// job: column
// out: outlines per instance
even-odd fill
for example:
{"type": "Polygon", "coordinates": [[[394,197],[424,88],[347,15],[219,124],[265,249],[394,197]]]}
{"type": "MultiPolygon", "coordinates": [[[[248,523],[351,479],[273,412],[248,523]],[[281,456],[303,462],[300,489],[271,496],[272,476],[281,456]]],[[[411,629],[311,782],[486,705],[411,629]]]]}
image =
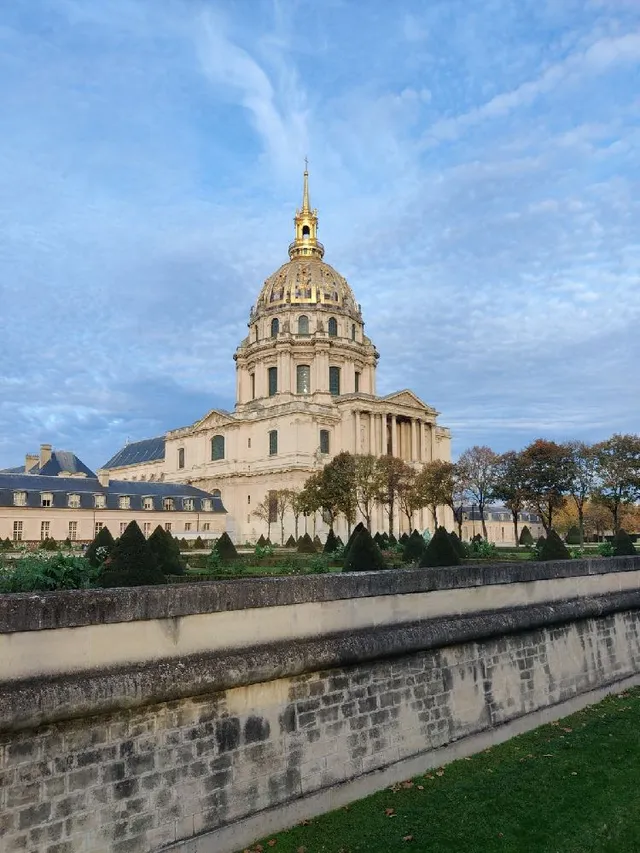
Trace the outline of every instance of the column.
{"type": "Polygon", "coordinates": [[[410,461],[418,461],[417,440],[417,422],[415,418],[412,418],[410,422],[411,438],[411,448],[410,461]]]}
{"type": "Polygon", "coordinates": [[[387,434],[386,415],[382,414],[380,417],[381,428],[380,447],[380,455],[387,455],[387,434]]]}
{"type": "Polygon", "coordinates": [[[369,454],[375,455],[375,433],[376,419],[372,410],[369,414],[369,454]]]}
{"type": "Polygon", "coordinates": [[[354,413],[355,419],[355,443],[354,450],[355,454],[361,453],[361,434],[360,415],[360,411],[356,410],[354,413]]]}
{"type": "Polygon", "coordinates": [[[398,440],[397,417],[394,413],[391,417],[391,455],[396,456],[398,455],[398,440]]]}
{"type": "Polygon", "coordinates": [[[423,421],[419,421],[420,441],[420,461],[424,463],[426,460],[426,425],[423,421]]]}

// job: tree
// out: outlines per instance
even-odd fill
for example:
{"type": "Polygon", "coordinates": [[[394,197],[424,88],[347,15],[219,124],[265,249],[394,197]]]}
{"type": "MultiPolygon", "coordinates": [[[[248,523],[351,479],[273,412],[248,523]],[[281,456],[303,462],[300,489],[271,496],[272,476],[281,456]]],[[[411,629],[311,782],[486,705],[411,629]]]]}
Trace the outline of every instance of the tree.
{"type": "Polygon", "coordinates": [[[254,508],[252,515],[267,524],[268,537],[270,537],[270,529],[273,522],[273,514],[271,496],[269,494],[254,508]]]}
{"type": "Polygon", "coordinates": [[[161,584],[166,580],[158,565],[157,561],[136,521],[131,521],[115,544],[108,559],[103,565],[98,581],[100,586],[105,587],[138,586],[161,584]]]}
{"type": "Polygon", "coordinates": [[[377,463],[377,458],[370,454],[355,456],[355,488],[356,502],[359,510],[364,519],[365,526],[371,530],[371,518],[374,507],[384,486],[383,471],[377,463]]]}
{"type": "Polygon", "coordinates": [[[305,504],[301,497],[302,493],[302,489],[290,489],[290,505],[294,520],[294,537],[297,542],[299,527],[299,519],[301,515],[305,516],[305,504]]]}
{"type": "Polygon", "coordinates": [[[584,544],[584,513],[587,502],[593,492],[596,485],[598,469],[598,462],[594,447],[580,441],[571,441],[566,445],[569,449],[571,462],[570,469],[569,492],[576,507],[578,518],[579,542],[580,547],[584,544]]]}
{"type": "Polygon", "coordinates": [[[501,455],[498,461],[496,473],[496,479],[493,491],[495,498],[502,501],[511,514],[514,528],[514,539],[517,548],[521,543],[518,534],[518,519],[525,506],[526,497],[525,484],[525,469],[521,454],[514,451],[510,451],[501,455]]]}
{"type": "Polygon", "coordinates": [[[272,495],[273,504],[275,508],[275,512],[280,522],[281,544],[282,546],[284,543],[284,519],[287,511],[291,506],[294,496],[294,492],[289,489],[281,489],[275,491],[272,495]]]}
{"type": "Polygon", "coordinates": [[[329,518],[329,525],[333,528],[335,520],[339,514],[343,514],[347,520],[349,530],[355,518],[357,504],[356,499],[355,476],[355,458],[347,452],[343,452],[330,461],[321,471],[317,472],[307,479],[301,494],[302,505],[311,513],[322,509],[323,514],[329,518]]]}
{"type": "Polygon", "coordinates": [[[547,534],[552,530],[554,513],[564,505],[571,481],[572,463],[571,452],[567,446],[542,439],[537,439],[525,448],[520,454],[523,465],[525,499],[535,510],[540,517],[547,534]]]}
{"type": "Polygon", "coordinates": [[[437,506],[453,506],[454,481],[455,469],[453,463],[437,460],[426,463],[417,475],[415,482],[415,497],[417,505],[429,507],[432,513],[435,525],[437,526],[437,506]]]}
{"type": "Polygon", "coordinates": [[[398,495],[406,476],[406,463],[397,457],[389,455],[384,455],[375,460],[380,479],[380,488],[376,499],[385,509],[388,519],[389,536],[393,533],[393,524],[395,507],[398,495]]]}
{"type": "Polygon", "coordinates": [[[458,537],[462,541],[462,526],[464,518],[464,509],[467,503],[467,487],[466,472],[462,469],[458,463],[453,463],[452,480],[453,485],[451,506],[455,521],[458,527],[458,537]]]}
{"type": "Polygon", "coordinates": [[[612,514],[609,508],[596,499],[589,501],[585,509],[584,515],[585,531],[589,537],[594,537],[599,540],[603,537],[606,531],[612,529],[613,525],[613,519],[612,514]]]}
{"type": "Polygon", "coordinates": [[[465,484],[466,491],[471,499],[478,507],[482,528],[483,539],[488,539],[485,517],[485,506],[494,499],[494,489],[498,478],[500,457],[490,448],[486,446],[474,446],[463,452],[457,463],[457,467],[465,484]]]}
{"type": "Polygon", "coordinates": [[[403,462],[404,467],[399,478],[397,496],[400,509],[407,519],[407,524],[410,530],[413,525],[413,517],[415,512],[420,508],[415,489],[415,484],[417,476],[417,471],[412,467],[403,462]]]}
{"type": "Polygon", "coordinates": [[[455,550],[448,533],[444,527],[439,526],[436,530],[429,544],[425,550],[419,563],[420,567],[435,567],[454,566],[460,564],[460,558],[455,550]]]}
{"type": "Polygon", "coordinates": [[[149,547],[156,559],[158,566],[164,575],[183,574],[185,566],[181,556],[179,543],[170,533],[166,531],[162,525],[158,525],[154,530],[148,540],[149,547]]]}
{"type": "Polygon", "coordinates": [[[594,446],[598,484],[594,494],[598,501],[610,509],[613,520],[613,528],[616,534],[620,526],[620,510],[624,505],[631,504],[640,498],[640,437],[636,435],[624,435],[616,434],[609,439],[594,446]]]}
{"type": "Polygon", "coordinates": [[[345,557],[343,565],[343,571],[347,572],[354,571],[370,571],[381,570],[386,568],[382,554],[379,548],[373,540],[367,528],[363,526],[354,539],[348,553],[345,557]]]}
{"type": "Polygon", "coordinates": [[[96,567],[102,564],[111,553],[114,547],[115,541],[108,527],[103,526],[98,532],[93,540],[87,548],[84,555],[91,565],[96,567]]]}

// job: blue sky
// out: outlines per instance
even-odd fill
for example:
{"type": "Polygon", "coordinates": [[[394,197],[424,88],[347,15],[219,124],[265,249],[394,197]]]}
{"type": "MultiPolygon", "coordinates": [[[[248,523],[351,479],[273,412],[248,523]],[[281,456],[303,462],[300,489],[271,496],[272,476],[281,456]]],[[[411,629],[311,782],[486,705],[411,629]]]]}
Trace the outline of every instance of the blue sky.
{"type": "Polygon", "coordinates": [[[640,8],[638,0],[329,0],[320,3],[289,0],[13,0],[0,7],[0,357],[0,465],[18,464],[43,441],[74,452],[97,467],[124,443],[192,422],[214,406],[232,408],[235,385],[233,351],[246,332],[247,315],[264,279],[286,258],[305,154],[310,158],[312,204],[318,206],[326,259],[346,276],[363,308],[367,331],[381,352],[378,393],[409,387],[441,411],[441,422],[452,428],[455,453],[477,442],[501,450],[520,447],[535,437],[600,439],[616,431],[638,431],[640,342],[640,8]]]}

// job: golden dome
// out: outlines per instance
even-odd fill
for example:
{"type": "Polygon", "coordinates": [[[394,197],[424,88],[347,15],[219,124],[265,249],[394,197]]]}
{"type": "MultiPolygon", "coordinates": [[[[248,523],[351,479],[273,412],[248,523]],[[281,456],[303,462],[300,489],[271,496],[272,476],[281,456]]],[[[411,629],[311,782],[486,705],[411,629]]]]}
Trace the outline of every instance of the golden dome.
{"type": "Polygon", "coordinates": [[[288,305],[319,305],[334,310],[338,309],[353,315],[360,315],[360,309],[346,280],[330,265],[323,261],[324,247],[317,239],[318,212],[309,205],[308,172],[305,168],[302,207],[295,212],[295,238],[289,247],[290,260],[282,266],[265,281],[254,310],[260,313],[271,308],[281,308],[288,305]]]}

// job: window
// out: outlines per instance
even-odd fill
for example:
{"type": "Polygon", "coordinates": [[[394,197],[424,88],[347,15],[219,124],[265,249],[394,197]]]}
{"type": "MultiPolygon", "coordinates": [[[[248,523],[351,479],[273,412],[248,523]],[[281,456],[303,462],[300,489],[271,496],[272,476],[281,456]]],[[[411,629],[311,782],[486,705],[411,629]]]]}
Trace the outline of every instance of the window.
{"type": "Polygon", "coordinates": [[[203,532],[209,532],[210,530],[210,524],[209,522],[205,522],[202,526],[203,532]]]}
{"type": "Polygon", "coordinates": [[[270,333],[272,338],[276,337],[279,332],[279,320],[275,317],[271,322],[270,333]]]}
{"type": "Polygon", "coordinates": [[[130,496],[120,496],[118,504],[120,509],[131,509],[131,500],[130,496]]]}
{"type": "Polygon", "coordinates": [[[94,498],[95,509],[101,509],[106,507],[106,495],[95,495],[94,498]]]}
{"type": "Polygon", "coordinates": [[[170,522],[166,522],[164,526],[165,531],[170,532],[171,532],[172,528],[172,524],[170,522]]]}
{"type": "Polygon", "coordinates": [[[329,367],[329,386],[330,394],[335,396],[340,395],[340,367],[329,367]]]}
{"type": "Polygon", "coordinates": [[[127,527],[127,522],[120,522],[120,535],[122,535],[125,531],[127,527]]]}
{"type": "Polygon", "coordinates": [[[211,460],[216,461],[224,459],[225,455],[225,439],[223,435],[215,435],[211,440],[211,460]]]}
{"type": "Polygon", "coordinates": [[[277,367],[268,367],[268,392],[269,396],[274,396],[277,392],[278,388],[277,375],[277,367]]]}
{"type": "Polygon", "coordinates": [[[247,443],[247,447],[250,448],[251,448],[251,438],[248,438],[247,443]]]}
{"type": "Polygon", "coordinates": [[[259,333],[258,326],[256,325],[254,330],[255,332],[255,341],[257,342],[259,337],[259,333]]]}
{"type": "Polygon", "coordinates": [[[183,448],[179,448],[178,451],[178,468],[182,470],[185,466],[185,449],[183,448]]]}
{"type": "Polygon", "coordinates": [[[355,341],[356,339],[356,325],[354,324],[352,324],[351,331],[351,335],[352,341],[355,341]]]}
{"type": "Polygon", "coordinates": [[[47,539],[49,537],[50,529],[50,521],[42,521],[41,524],[40,535],[40,539],[43,540],[47,539]]]}
{"type": "Polygon", "coordinates": [[[269,523],[276,523],[278,520],[278,500],[277,491],[268,491],[268,498],[269,523]]]}
{"type": "Polygon", "coordinates": [[[41,493],[41,507],[51,507],[53,504],[53,495],[50,493],[41,493]]]}
{"type": "Polygon", "coordinates": [[[22,541],[23,529],[23,521],[13,521],[13,541],[22,541]]]}
{"type": "Polygon", "coordinates": [[[269,455],[276,455],[278,452],[278,435],[277,430],[269,431],[269,455]]]}
{"type": "Polygon", "coordinates": [[[221,491],[218,489],[214,489],[211,494],[214,498],[218,498],[221,499],[221,491]]]}
{"type": "Polygon", "coordinates": [[[186,522],[184,526],[185,533],[191,531],[191,524],[190,522],[186,522]]]}
{"type": "Polygon", "coordinates": [[[309,335],[309,319],[307,315],[303,315],[298,318],[298,335],[309,335]]]}
{"type": "Polygon", "coordinates": [[[329,454],[330,450],[330,435],[329,430],[323,429],[320,432],[320,452],[323,454],[329,454]]]}
{"type": "Polygon", "coordinates": [[[68,537],[72,542],[77,540],[78,521],[69,521],[68,530],[68,537]]]}
{"type": "Polygon", "coordinates": [[[251,395],[251,399],[255,399],[256,394],[255,375],[256,374],[252,373],[250,375],[251,395]]]}
{"type": "Polygon", "coordinates": [[[94,527],[94,536],[98,536],[97,535],[104,526],[105,525],[101,522],[95,522],[94,527]]]}
{"type": "Polygon", "coordinates": [[[297,365],[296,370],[296,389],[298,394],[310,394],[310,365],[297,365]]]}
{"type": "Polygon", "coordinates": [[[249,506],[251,503],[251,497],[249,494],[247,497],[247,502],[249,506]]]}
{"type": "Polygon", "coordinates": [[[360,372],[355,372],[355,393],[359,392],[360,388],[360,376],[361,376],[360,372]]]}
{"type": "Polygon", "coordinates": [[[308,240],[310,236],[310,228],[308,225],[304,225],[302,231],[302,235],[304,240],[308,240]]]}
{"type": "Polygon", "coordinates": [[[27,502],[27,493],[24,491],[17,491],[13,493],[13,504],[16,506],[26,506],[27,502]]]}
{"type": "Polygon", "coordinates": [[[338,333],[338,329],[337,320],[333,317],[331,317],[328,322],[328,334],[332,337],[336,337],[338,333]]]}
{"type": "Polygon", "coordinates": [[[148,496],[143,498],[143,509],[146,510],[152,510],[154,509],[154,505],[153,498],[148,496]]]}
{"type": "Polygon", "coordinates": [[[163,499],[163,510],[168,511],[173,511],[174,509],[174,502],[173,498],[169,497],[163,499]]]}
{"type": "Polygon", "coordinates": [[[144,522],[143,525],[143,533],[146,539],[150,536],[151,532],[151,523],[149,522],[144,522]]]}
{"type": "Polygon", "coordinates": [[[190,511],[194,510],[194,499],[192,498],[183,498],[182,505],[183,503],[183,510],[190,511]]]}
{"type": "Polygon", "coordinates": [[[76,494],[70,494],[68,497],[68,506],[71,508],[80,508],[80,495],[76,494]]]}
{"type": "Polygon", "coordinates": [[[206,512],[210,512],[212,508],[212,503],[211,499],[202,499],[202,510],[206,512]]]}

